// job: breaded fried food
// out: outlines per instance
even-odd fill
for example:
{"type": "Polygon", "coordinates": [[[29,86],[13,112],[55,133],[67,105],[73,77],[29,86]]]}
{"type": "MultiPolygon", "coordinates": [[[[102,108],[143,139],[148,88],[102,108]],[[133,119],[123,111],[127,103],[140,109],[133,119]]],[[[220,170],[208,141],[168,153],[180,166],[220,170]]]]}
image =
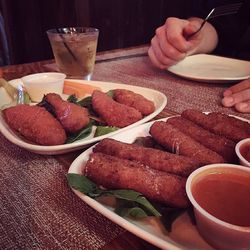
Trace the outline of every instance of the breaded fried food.
{"type": "Polygon", "coordinates": [[[222,156],[215,152],[207,148],[200,143],[193,139],[189,136],[183,133],[172,125],[162,121],[158,121],[153,124],[150,129],[150,133],[156,141],[164,147],[171,152],[182,155],[184,155],[196,160],[201,166],[204,165],[216,163],[221,163],[225,162],[222,156]]]}
{"type": "Polygon", "coordinates": [[[51,106],[52,105],[55,111],[56,117],[60,122],[65,130],[69,133],[74,133],[87,126],[89,122],[88,110],[85,108],[75,104],[63,100],[60,96],[60,95],[53,93],[48,93],[44,98],[44,100],[48,102],[51,106]]]}
{"type": "Polygon", "coordinates": [[[192,109],[189,109],[182,112],[181,116],[185,118],[194,122],[200,126],[218,135],[223,136],[235,142],[237,142],[245,138],[249,137],[249,133],[234,125],[229,121],[223,120],[216,118],[212,118],[205,114],[200,111],[192,109]]]}
{"type": "Polygon", "coordinates": [[[98,90],[95,90],[92,95],[92,104],[93,108],[98,115],[110,126],[121,127],[119,128],[125,127],[142,119],[142,115],[139,111],[134,108],[119,103],[115,101],[110,97],[104,93],[98,90]]]}
{"type": "Polygon", "coordinates": [[[152,136],[139,136],[141,137],[137,137],[133,143],[133,144],[141,146],[148,148],[153,148],[161,150],[165,151],[164,150],[164,148],[155,141],[152,136]]]}
{"type": "Polygon", "coordinates": [[[201,127],[193,122],[182,117],[172,117],[167,120],[167,122],[185,134],[189,136],[203,145],[208,148],[216,152],[222,156],[225,160],[227,162],[232,162],[230,163],[236,162],[237,158],[235,151],[235,147],[236,143],[224,137],[215,134],[201,127]]]}
{"type": "Polygon", "coordinates": [[[143,116],[146,116],[154,112],[155,108],[155,106],[153,102],[147,99],[143,96],[139,94],[133,92],[129,90],[123,89],[115,89],[114,92],[114,100],[118,102],[119,103],[132,107],[139,111],[143,116]]]}
{"type": "Polygon", "coordinates": [[[59,121],[54,118],[45,108],[37,106],[33,106],[22,104],[24,105],[18,105],[13,107],[7,108],[3,110],[3,116],[8,125],[14,130],[18,132],[27,139],[35,143],[48,146],[53,145],[57,145],[64,144],[66,140],[66,135],[64,130],[59,121]]]}
{"type": "Polygon", "coordinates": [[[188,157],[174,154],[151,148],[147,148],[133,144],[124,143],[116,140],[107,138],[101,141],[94,147],[93,152],[98,152],[114,156],[120,158],[134,161],[138,162],[155,169],[174,174],[186,177],[192,172],[199,167],[198,163],[194,160],[188,157]]]}
{"type": "Polygon", "coordinates": [[[118,158],[100,153],[95,153],[90,156],[83,173],[94,182],[107,188],[118,189],[131,189],[141,193],[147,198],[170,206],[184,208],[188,206],[189,202],[186,195],[185,188],[186,178],[174,175],[146,167],[141,164],[131,161],[118,158]]]}
{"type": "Polygon", "coordinates": [[[242,130],[246,131],[247,134],[248,132],[248,137],[250,137],[250,124],[249,122],[238,119],[232,116],[229,116],[225,114],[217,112],[212,112],[208,114],[208,116],[210,119],[214,119],[220,122],[227,123],[229,123],[234,126],[237,127],[242,130]]]}

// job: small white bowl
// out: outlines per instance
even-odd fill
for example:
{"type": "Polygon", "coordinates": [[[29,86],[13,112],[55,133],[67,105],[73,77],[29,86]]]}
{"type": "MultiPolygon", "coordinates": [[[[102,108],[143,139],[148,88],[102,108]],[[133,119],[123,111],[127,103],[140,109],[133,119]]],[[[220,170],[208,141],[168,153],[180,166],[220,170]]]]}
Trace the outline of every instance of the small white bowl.
{"type": "Polygon", "coordinates": [[[250,168],[243,167],[243,166],[224,163],[219,163],[217,164],[213,164],[202,167],[194,171],[188,178],[186,184],[186,189],[187,195],[194,208],[194,212],[196,220],[197,227],[199,232],[204,239],[210,244],[217,249],[249,249],[250,243],[250,227],[244,227],[231,224],[223,221],[217,218],[209,213],[198,204],[193,195],[192,190],[194,183],[201,177],[214,173],[221,173],[229,171],[234,171],[239,173],[245,172],[250,175],[250,168]]]}
{"type": "Polygon", "coordinates": [[[44,73],[38,73],[25,76],[21,78],[25,88],[32,100],[32,101],[36,102],[40,102],[45,94],[52,93],[56,93],[60,95],[64,92],[63,91],[64,80],[66,77],[66,75],[62,73],[54,72],[48,72],[44,73]]]}
{"type": "Polygon", "coordinates": [[[244,139],[240,141],[236,144],[235,150],[238,157],[241,165],[248,167],[250,167],[250,162],[246,159],[242,153],[243,148],[248,146],[249,151],[250,153],[250,138],[245,138],[247,139],[244,139]]]}

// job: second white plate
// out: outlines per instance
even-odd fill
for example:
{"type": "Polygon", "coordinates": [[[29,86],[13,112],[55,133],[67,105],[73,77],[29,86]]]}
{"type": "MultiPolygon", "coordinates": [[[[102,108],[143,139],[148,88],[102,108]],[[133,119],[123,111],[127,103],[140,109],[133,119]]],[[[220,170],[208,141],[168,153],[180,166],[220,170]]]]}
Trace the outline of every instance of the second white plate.
{"type": "MultiPolygon", "coordinates": [[[[203,249],[209,250],[213,249],[200,235],[195,225],[191,221],[189,216],[185,213],[176,219],[171,232],[167,232],[161,222],[155,218],[151,218],[143,220],[138,220],[121,217],[114,212],[114,208],[101,203],[93,199],[74,189],[73,190],[77,196],[94,209],[115,223],[141,238],[162,249],[180,250],[203,249]]],[[[149,136],[149,130],[151,126],[155,121],[152,121],[147,123],[120,133],[111,137],[116,140],[127,143],[133,143],[137,137],[142,137],[149,136]]],[[[85,165],[88,160],[90,155],[93,151],[94,146],[85,151],[76,158],[71,165],[68,171],[70,173],[83,174],[85,165]]],[[[249,120],[244,119],[235,116],[235,117],[244,121],[250,122],[249,120]]],[[[169,118],[165,118],[161,121],[165,121],[169,118]]]]}
{"type": "Polygon", "coordinates": [[[246,79],[250,77],[250,62],[248,61],[234,59],[218,56],[203,54],[199,54],[186,57],[184,60],[175,65],[172,66],[167,70],[181,77],[197,81],[204,82],[219,83],[240,81],[246,79]]]}

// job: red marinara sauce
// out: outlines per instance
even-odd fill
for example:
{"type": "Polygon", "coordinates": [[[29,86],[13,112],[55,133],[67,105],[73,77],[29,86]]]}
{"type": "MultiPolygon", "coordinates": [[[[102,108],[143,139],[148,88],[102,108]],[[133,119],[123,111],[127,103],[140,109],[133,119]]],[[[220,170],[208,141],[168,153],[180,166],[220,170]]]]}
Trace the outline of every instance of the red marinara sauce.
{"type": "Polygon", "coordinates": [[[250,143],[247,143],[243,144],[240,148],[240,152],[241,154],[244,158],[245,159],[249,162],[250,162],[250,143]]]}
{"type": "Polygon", "coordinates": [[[195,200],[202,208],[215,217],[225,222],[235,225],[246,227],[250,227],[250,172],[238,171],[227,169],[226,172],[218,170],[216,172],[207,174],[199,177],[194,182],[192,186],[192,192],[195,200]]]}

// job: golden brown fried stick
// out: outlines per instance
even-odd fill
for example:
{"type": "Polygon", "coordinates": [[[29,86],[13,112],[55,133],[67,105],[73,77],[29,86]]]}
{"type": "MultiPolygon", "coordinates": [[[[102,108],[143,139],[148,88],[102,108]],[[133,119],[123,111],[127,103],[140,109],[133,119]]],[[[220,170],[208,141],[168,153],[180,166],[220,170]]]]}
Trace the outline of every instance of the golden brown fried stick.
{"type": "Polygon", "coordinates": [[[141,137],[137,137],[133,143],[133,144],[141,146],[148,148],[152,148],[164,151],[166,150],[154,140],[152,136],[139,136],[141,137]]]}
{"type": "Polygon", "coordinates": [[[133,108],[119,103],[115,101],[110,97],[101,91],[95,90],[92,95],[92,104],[93,108],[109,126],[113,126],[122,128],[127,126],[138,121],[138,120],[142,119],[142,114],[137,110],[133,108]]]}
{"type": "Polygon", "coordinates": [[[190,158],[189,157],[181,156],[159,150],[151,148],[147,148],[133,144],[129,144],[107,138],[98,143],[94,148],[93,151],[102,153],[129,160],[136,161],[155,169],[174,174],[186,177],[192,172],[199,167],[198,163],[190,158]]]}
{"type": "Polygon", "coordinates": [[[172,125],[165,122],[160,121],[153,124],[150,129],[150,133],[157,142],[163,146],[168,150],[174,153],[191,157],[191,158],[197,160],[200,165],[204,165],[222,162],[225,162],[222,156],[211,150],[207,148],[195,140],[183,133],[179,130],[172,126],[172,125]]]}
{"type": "Polygon", "coordinates": [[[57,145],[65,143],[66,139],[66,135],[64,130],[59,121],[54,118],[45,108],[36,106],[22,105],[18,105],[13,107],[8,108],[2,111],[4,116],[4,118],[8,125],[13,129],[18,132],[22,135],[27,139],[38,144],[43,145],[57,145]]]}
{"type": "Polygon", "coordinates": [[[226,162],[230,162],[232,163],[236,161],[237,157],[235,151],[235,147],[236,143],[224,137],[215,134],[199,126],[193,122],[182,117],[172,117],[167,120],[167,122],[185,134],[189,136],[203,145],[208,148],[216,152],[222,156],[225,160],[226,162]]]}
{"type": "Polygon", "coordinates": [[[63,100],[62,99],[58,94],[50,93],[45,96],[44,99],[45,100],[51,105],[52,105],[55,111],[56,117],[60,122],[65,130],[70,133],[74,133],[85,127],[89,122],[88,112],[87,109],[73,103],[68,102],[63,100]]]}
{"type": "Polygon", "coordinates": [[[129,90],[121,89],[115,89],[114,92],[114,100],[118,102],[119,103],[132,107],[139,111],[141,114],[145,116],[150,114],[154,112],[155,108],[154,103],[143,96],[139,94],[133,92],[129,90]]]}
{"type": "Polygon", "coordinates": [[[236,118],[232,116],[229,116],[225,114],[217,112],[212,112],[208,114],[208,117],[211,119],[217,120],[217,121],[225,123],[229,123],[234,126],[237,127],[242,130],[246,131],[248,133],[248,137],[250,137],[250,123],[247,122],[236,118]]]}
{"type": "Polygon", "coordinates": [[[189,203],[185,190],[185,185],[186,179],[175,175],[153,169],[148,168],[138,163],[99,153],[93,153],[90,157],[85,167],[84,174],[96,183],[107,188],[120,189],[131,189],[141,193],[149,199],[168,205],[175,207],[187,207],[189,203]]]}
{"type": "Polygon", "coordinates": [[[204,128],[214,133],[225,137],[236,142],[249,136],[247,132],[235,126],[229,121],[223,121],[216,119],[212,119],[207,115],[197,110],[196,110],[189,109],[182,112],[181,116],[185,118],[194,122],[204,128]]]}

